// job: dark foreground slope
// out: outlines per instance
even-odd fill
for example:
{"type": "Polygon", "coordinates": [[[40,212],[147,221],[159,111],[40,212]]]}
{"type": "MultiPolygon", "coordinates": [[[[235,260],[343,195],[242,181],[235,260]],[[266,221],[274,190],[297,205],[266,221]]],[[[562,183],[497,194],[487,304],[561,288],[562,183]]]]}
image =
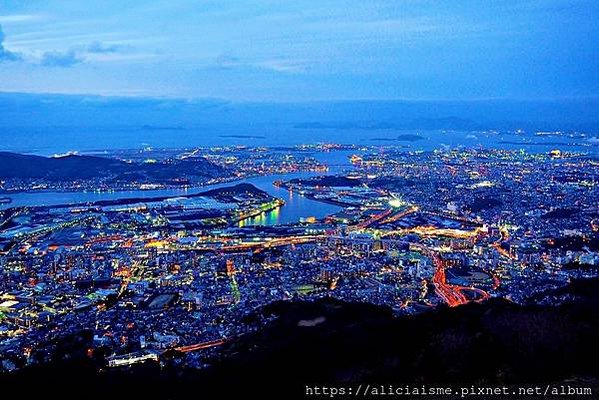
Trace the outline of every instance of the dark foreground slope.
{"type": "Polygon", "coordinates": [[[599,323],[599,280],[576,282],[568,290],[573,300],[559,307],[519,306],[496,300],[482,305],[474,304],[453,309],[443,309],[409,318],[393,318],[386,309],[364,304],[349,304],[327,299],[313,303],[275,303],[263,311],[280,317],[260,331],[230,344],[225,350],[229,358],[206,371],[181,371],[173,367],[160,371],[156,365],[148,365],[132,370],[95,374],[92,361],[81,356],[79,361],[67,361],[50,366],[26,370],[16,375],[4,377],[5,384],[21,388],[32,395],[54,393],[74,398],[90,397],[109,398],[227,398],[248,397],[256,394],[263,398],[303,398],[305,385],[370,383],[401,384],[486,384],[490,385],[575,382],[598,389],[599,365],[596,359],[599,323]]]}

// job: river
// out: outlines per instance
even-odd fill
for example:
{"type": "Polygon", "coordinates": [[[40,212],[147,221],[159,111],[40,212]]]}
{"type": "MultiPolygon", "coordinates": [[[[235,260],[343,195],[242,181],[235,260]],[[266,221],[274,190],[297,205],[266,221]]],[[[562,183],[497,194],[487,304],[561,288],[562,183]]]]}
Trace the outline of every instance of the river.
{"type": "Polygon", "coordinates": [[[10,195],[12,202],[8,204],[0,204],[0,210],[12,207],[33,206],[45,206],[97,202],[101,200],[112,200],[133,198],[173,197],[184,196],[194,194],[212,189],[243,183],[249,183],[277,198],[284,200],[285,205],[268,213],[245,221],[246,225],[272,225],[298,222],[300,218],[311,217],[321,218],[339,211],[341,207],[309,199],[296,193],[290,192],[282,188],[276,187],[271,183],[275,180],[287,180],[295,178],[302,178],[313,176],[313,173],[288,174],[256,177],[228,183],[209,185],[200,188],[184,189],[144,190],[104,192],[57,192],[53,191],[41,192],[22,192],[10,195]]]}
{"type": "MultiPolygon", "coordinates": [[[[50,191],[24,192],[2,195],[9,197],[12,201],[7,204],[0,204],[0,209],[28,206],[46,206],[97,202],[103,200],[114,200],[132,198],[177,197],[194,194],[217,188],[243,183],[251,184],[275,197],[285,200],[285,206],[262,215],[244,221],[244,225],[274,225],[298,222],[302,218],[310,217],[321,218],[340,211],[341,207],[309,199],[296,193],[290,192],[282,188],[275,187],[272,183],[276,180],[288,180],[296,178],[307,178],[318,173],[301,173],[285,174],[255,177],[237,181],[187,189],[136,190],[128,191],[72,192],[50,191]]],[[[329,173],[335,173],[349,166],[348,157],[351,152],[345,151],[326,153],[315,153],[315,157],[329,165],[330,169],[329,173]]]]}

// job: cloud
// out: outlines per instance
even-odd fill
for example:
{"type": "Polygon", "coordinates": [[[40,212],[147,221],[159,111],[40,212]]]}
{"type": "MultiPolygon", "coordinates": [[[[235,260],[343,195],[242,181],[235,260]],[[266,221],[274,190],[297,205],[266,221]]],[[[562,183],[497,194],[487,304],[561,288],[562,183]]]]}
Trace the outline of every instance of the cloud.
{"type": "Polygon", "coordinates": [[[0,23],[19,23],[32,21],[41,19],[41,16],[37,15],[27,14],[14,14],[12,15],[0,15],[0,23]]]}
{"type": "Polygon", "coordinates": [[[304,60],[275,59],[262,61],[246,61],[227,53],[223,53],[214,59],[214,63],[210,68],[226,70],[237,68],[250,68],[287,73],[297,73],[306,71],[308,63],[304,60]]]}
{"type": "Polygon", "coordinates": [[[229,54],[222,54],[217,57],[216,58],[214,62],[217,69],[229,69],[242,65],[242,64],[239,58],[231,55],[229,54]]]}
{"type": "Polygon", "coordinates": [[[106,44],[99,41],[95,41],[86,46],[85,50],[89,53],[100,54],[123,52],[127,47],[127,46],[119,44],[106,44]]]}
{"type": "Polygon", "coordinates": [[[307,67],[306,62],[302,60],[289,60],[275,59],[273,60],[269,60],[262,62],[256,64],[256,66],[262,68],[272,70],[277,72],[296,73],[302,72],[306,71],[307,67]]]}
{"type": "Polygon", "coordinates": [[[13,52],[9,50],[7,50],[4,46],[4,42],[5,36],[3,32],[1,25],[0,28],[0,62],[7,61],[18,61],[22,60],[22,55],[19,53],[13,52]]]}
{"type": "Polygon", "coordinates": [[[64,51],[48,51],[43,54],[39,65],[54,67],[60,67],[67,68],[84,62],[97,60],[98,57],[88,57],[88,55],[106,55],[120,53],[128,47],[126,46],[118,44],[108,44],[98,41],[94,41],[87,45],[74,46],[64,51]]]}
{"type": "Polygon", "coordinates": [[[75,65],[80,63],[84,61],[81,55],[73,49],[70,49],[64,52],[56,51],[45,52],[42,56],[40,64],[44,66],[59,67],[67,68],[75,65]]]}

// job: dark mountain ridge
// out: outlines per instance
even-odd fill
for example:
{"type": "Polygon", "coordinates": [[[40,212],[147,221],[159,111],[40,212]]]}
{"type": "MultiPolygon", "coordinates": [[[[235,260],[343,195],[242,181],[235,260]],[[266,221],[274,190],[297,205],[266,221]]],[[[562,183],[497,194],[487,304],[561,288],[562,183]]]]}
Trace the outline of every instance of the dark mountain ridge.
{"type": "Polygon", "coordinates": [[[170,160],[170,162],[142,163],[130,163],[116,159],[93,156],[77,155],[69,155],[61,157],[47,157],[6,152],[0,152],[0,179],[17,179],[26,180],[41,179],[52,182],[64,182],[88,179],[110,178],[119,181],[150,181],[155,182],[184,177],[202,177],[207,178],[219,176],[225,173],[224,169],[201,157],[185,160],[170,160]]]}

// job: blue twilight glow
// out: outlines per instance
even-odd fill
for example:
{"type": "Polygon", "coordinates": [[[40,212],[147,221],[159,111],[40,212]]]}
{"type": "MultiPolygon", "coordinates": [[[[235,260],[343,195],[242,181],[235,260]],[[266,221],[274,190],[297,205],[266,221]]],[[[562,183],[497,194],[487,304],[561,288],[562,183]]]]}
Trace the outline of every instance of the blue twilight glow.
{"type": "Polygon", "coordinates": [[[128,1],[9,0],[0,2],[0,91],[159,96],[191,98],[212,97],[241,101],[298,101],[332,99],[462,99],[501,97],[529,99],[597,96],[599,92],[599,2],[592,0],[451,1],[429,0],[314,1],[310,0],[198,1],[180,0],[128,1]]]}

